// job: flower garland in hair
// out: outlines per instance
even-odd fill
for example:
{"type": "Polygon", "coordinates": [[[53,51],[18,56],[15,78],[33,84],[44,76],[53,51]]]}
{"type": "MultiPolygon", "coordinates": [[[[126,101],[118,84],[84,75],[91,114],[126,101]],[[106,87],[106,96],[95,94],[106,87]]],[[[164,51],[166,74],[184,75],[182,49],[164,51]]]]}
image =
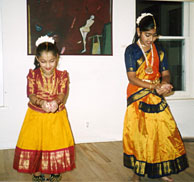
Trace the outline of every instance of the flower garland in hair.
{"type": "Polygon", "coordinates": [[[53,38],[46,35],[44,36],[42,36],[38,38],[35,44],[37,48],[40,44],[41,44],[45,42],[48,42],[54,44],[55,40],[53,38]]]}
{"type": "Polygon", "coordinates": [[[146,17],[147,16],[152,16],[152,17],[154,16],[150,13],[143,13],[137,18],[136,23],[139,27],[139,25],[142,19],[146,17]]]}

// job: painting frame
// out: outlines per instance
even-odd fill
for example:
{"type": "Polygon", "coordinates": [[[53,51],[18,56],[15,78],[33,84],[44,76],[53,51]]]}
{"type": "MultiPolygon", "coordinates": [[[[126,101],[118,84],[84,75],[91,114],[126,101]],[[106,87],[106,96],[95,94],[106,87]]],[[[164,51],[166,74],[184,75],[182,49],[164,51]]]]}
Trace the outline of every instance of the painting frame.
{"type": "Polygon", "coordinates": [[[27,0],[27,55],[34,55],[36,50],[35,43],[38,37],[42,36],[47,35],[54,38],[59,49],[60,55],[93,55],[112,56],[113,54],[112,18],[113,0],[54,0],[56,1],[48,0],[27,0]]]}

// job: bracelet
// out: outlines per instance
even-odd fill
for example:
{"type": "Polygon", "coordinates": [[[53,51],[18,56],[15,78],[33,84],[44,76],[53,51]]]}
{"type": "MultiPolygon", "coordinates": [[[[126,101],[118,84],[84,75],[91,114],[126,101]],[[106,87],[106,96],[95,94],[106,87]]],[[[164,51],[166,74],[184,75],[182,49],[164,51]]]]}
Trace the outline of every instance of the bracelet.
{"type": "Polygon", "coordinates": [[[44,100],[39,99],[39,105],[41,108],[44,102],[44,100]]]}
{"type": "Polygon", "coordinates": [[[36,98],[34,102],[35,105],[38,105],[38,98],[36,98]]]}
{"type": "Polygon", "coordinates": [[[150,84],[149,87],[150,90],[154,89],[152,88],[152,84],[150,84]]]}
{"type": "Polygon", "coordinates": [[[38,98],[35,100],[35,105],[40,106],[40,104],[42,100],[38,98]]]}
{"type": "Polygon", "coordinates": [[[162,87],[158,85],[160,84],[156,84],[156,88],[154,89],[160,89],[162,87]]]}

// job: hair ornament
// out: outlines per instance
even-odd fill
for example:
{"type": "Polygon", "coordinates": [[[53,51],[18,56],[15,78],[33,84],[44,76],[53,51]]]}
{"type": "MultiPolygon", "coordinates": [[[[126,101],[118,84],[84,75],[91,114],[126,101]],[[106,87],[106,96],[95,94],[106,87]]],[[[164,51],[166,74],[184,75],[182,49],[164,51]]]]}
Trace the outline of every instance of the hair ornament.
{"type": "Polygon", "coordinates": [[[143,13],[137,18],[136,23],[139,27],[139,25],[142,19],[146,17],[147,16],[152,16],[152,17],[154,16],[150,13],[143,13]]]}
{"type": "Polygon", "coordinates": [[[55,40],[54,41],[53,37],[50,37],[46,35],[44,36],[42,36],[38,38],[35,44],[37,48],[40,44],[47,42],[48,44],[48,42],[54,44],[55,40]]]}

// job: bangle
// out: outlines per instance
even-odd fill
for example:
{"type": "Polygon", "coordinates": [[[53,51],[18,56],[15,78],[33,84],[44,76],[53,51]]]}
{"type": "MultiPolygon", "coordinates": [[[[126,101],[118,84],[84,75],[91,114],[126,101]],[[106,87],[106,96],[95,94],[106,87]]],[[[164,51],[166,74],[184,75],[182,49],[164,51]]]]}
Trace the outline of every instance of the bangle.
{"type": "Polygon", "coordinates": [[[34,102],[36,106],[37,104],[38,106],[38,100],[40,99],[36,98],[34,102]]]}
{"type": "Polygon", "coordinates": [[[160,89],[161,88],[160,84],[156,84],[155,89],[160,89]]]}
{"type": "Polygon", "coordinates": [[[39,99],[40,101],[39,100],[39,105],[41,108],[44,102],[44,100],[39,99]]]}
{"type": "Polygon", "coordinates": [[[42,100],[38,98],[35,100],[35,105],[40,106],[41,104],[41,102],[42,100]]]}
{"type": "Polygon", "coordinates": [[[154,89],[152,88],[152,84],[150,84],[149,87],[150,90],[154,89]]]}

